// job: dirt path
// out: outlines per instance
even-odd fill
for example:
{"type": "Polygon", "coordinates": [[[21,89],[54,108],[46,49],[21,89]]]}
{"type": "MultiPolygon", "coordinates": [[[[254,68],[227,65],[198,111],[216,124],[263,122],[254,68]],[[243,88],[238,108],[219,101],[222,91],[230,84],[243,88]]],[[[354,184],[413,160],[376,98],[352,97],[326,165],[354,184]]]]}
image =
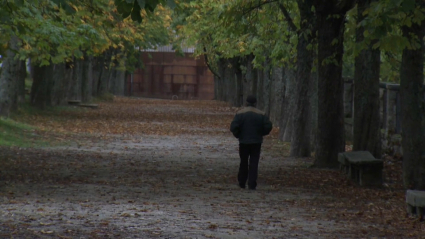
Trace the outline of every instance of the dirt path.
{"type": "MultiPolygon", "coordinates": [[[[96,120],[115,121],[115,127],[122,127],[121,135],[108,128],[96,135],[87,135],[76,122],[70,126],[60,120],[53,122],[51,127],[57,129],[60,123],[63,130],[74,132],[73,127],[83,132],[72,137],[74,143],[68,146],[40,149],[4,149],[1,154],[6,161],[1,171],[0,186],[0,238],[323,238],[341,238],[404,237],[405,229],[398,230],[396,225],[386,222],[384,216],[379,220],[365,220],[366,216],[376,216],[363,210],[359,205],[347,205],[352,202],[349,194],[342,198],[326,192],[341,183],[350,190],[358,190],[365,195],[374,191],[349,185],[337,171],[307,169],[312,159],[292,159],[284,156],[286,147],[278,143],[273,135],[266,139],[260,164],[258,191],[241,190],[237,185],[238,154],[236,141],[227,130],[227,125],[233,114],[233,109],[210,103],[196,107],[188,103],[163,102],[149,108],[150,100],[135,100],[139,105],[121,101],[110,105],[104,105],[103,109],[113,109],[118,116],[124,105],[131,105],[130,115],[121,119],[111,119],[110,111],[88,111],[82,115],[66,115],[69,120],[84,119],[87,124],[97,125],[96,120]],[[131,124],[144,125],[137,131],[128,130],[131,124]],[[144,130],[152,134],[140,134],[144,130]],[[132,113],[140,112],[139,118],[132,113]],[[171,113],[174,120],[167,118],[171,113]],[[96,113],[98,118],[89,116],[96,113]]],[[[394,200],[400,205],[400,195],[396,192],[392,198],[372,201],[359,196],[360,205],[373,211],[371,204],[394,200]]],[[[39,124],[46,125],[42,119],[39,124]]]]}

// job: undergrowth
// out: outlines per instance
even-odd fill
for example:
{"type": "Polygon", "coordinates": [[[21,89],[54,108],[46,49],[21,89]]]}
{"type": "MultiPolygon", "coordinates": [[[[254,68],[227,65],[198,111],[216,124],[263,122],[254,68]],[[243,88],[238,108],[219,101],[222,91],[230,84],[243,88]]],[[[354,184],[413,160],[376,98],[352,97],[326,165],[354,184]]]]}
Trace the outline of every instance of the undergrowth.
{"type": "Polygon", "coordinates": [[[27,124],[18,122],[11,119],[0,118],[0,146],[9,146],[28,147],[32,147],[43,146],[49,143],[45,140],[41,139],[41,135],[37,134],[36,128],[27,124]]]}

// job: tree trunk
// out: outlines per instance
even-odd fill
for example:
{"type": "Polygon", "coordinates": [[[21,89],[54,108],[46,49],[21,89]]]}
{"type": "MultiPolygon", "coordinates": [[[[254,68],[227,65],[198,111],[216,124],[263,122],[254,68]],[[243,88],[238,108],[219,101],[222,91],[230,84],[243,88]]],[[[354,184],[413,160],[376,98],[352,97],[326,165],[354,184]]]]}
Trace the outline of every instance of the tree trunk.
{"type": "Polygon", "coordinates": [[[342,10],[332,1],[317,1],[316,9],[318,30],[318,59],[319,63],[318,94],[318,130],[316,146],[316,155],[314,164],[318,167],[336,167],[338,164],[338,153],[345,151],[344,130],[343,97],[342,62],[343,48],[343,38],[345,14],[348,9],[342,10]]]}
{"type": "Polygon", "coordinates": [[[274,67],[272,71],[271,78],[271,88],[270,119],[274,125],[278,126],[282,116],[282,106],[284,94],[284,81],[283,77],[284,77],[283,73],[284,71],[282,67],[274,67]]]}
{"type": "Polygon", "coordinates": [[[7,50],[7,54],[2,63],[2,70],[0,76],[0,116],[8,117],[13,108],[17,106],[17,101],[18,89],[16,76],[19,70],[19,60],[15,60],[15,53],[19,47],[19,40],[16,36],[12,36],[10,40],[10,48],[11,49],[7,50]]]}
{"type": "Polygon", "coordinates": [[[62,63],[63,64],[57,64],[53,65],[53,78],[54,82],[52,92],[52,105],[62,105],[66,103],[67,99],[67,94],[69,91],[69,82],[67,81],[66,74],[66,64],[62,63]]]}
{"type": "Polygon", "coordinates": [[[290,142],[292,138],[293,129],[293,118],[295,107],[295,103],[294,96],[296,80],[295,75],[295,71],[286,67],[284,76],[285,82],[285,88],[284,101],[282,105],[283,109],[282,110],[282,122],[280,126],[279,139],[285,142],[290,142]]]}
{"type": "Polygon", "coordinates": [[[405,49],[403,50],[400,74],[400,89],[402,116],[402,136],[403,158],[403,172],[404,186],[410,189],[425,190],[425,129],[424,125],[425,119],[425,110],[423,78],[424,56],[424,43],[423,39],[425,34],[425,21],[422,21],[421,25],[414,23],[409,27],[405,26],[402,28],[403,36],[420,42],[420,49],[405,49]]]}
{"type": "Polygon", "coordinates": [[[26,93],[25,86],[25,81],[27,77],[28,73],[27,75],[26,63],[25,61],[19,60],[18,66],[17,79],[17,102],[18,104],[26,102],[25,101],[25,97],[26,93]]]}
{"type": "Polygon", "coordinates": [[[311,134],[310,129],[310,105],[309,96],[310,98],[309,86],[311,78],[311,73],[313,61],[313,52],[307,48],[312,42],[313,36],[309,32],[314,28],[313,24],[314,20],[314,14],[311,9],[312,4],[312,0],[306,0],[302,1],[298,1],[298,6],[301,18],[301,30],[298,34],[297,55],[297,68],[296,73],[297,77],[294,96],[295,106],[293,118],[293,125],[294,129],[291,140],[290,156],[297,157],[310,157],[311,154],[310,139],[311,134]]]}
{"type": "Polygon", "coordinates": [[[100,57],[93,58],[93,83],[91,88],[92,90],[92,96],[96,97],[97,95],[98,97],[98,85],[100,81],[100,78],[104,69],[104,65],[105,57],[103,56],[98,56],[100,57]]]}
{"type": "Polygon", "coordinates": [[[82,76],[83,76],[82,72],[82,60],[78,59],[74,59],[74,62],[72,70],[73,70],[72,78],[71,82],[71,87],[69,91],[69,95],[68,98],[74,100],[81,100],[82,76]]]}
{"type": "Polygon", "coordinates": [[[93,66],[92,62],[93,58],[90,56],[86,55],[82,63],[82,68],[81,89],[81,100],[84,102],[90,102],[92,98],[93,75],[93,66]]]}
{"type": "MultiPolygon", "coordinates": [[[[371,152],[376,158],[381,158],[380,120],[379,109],[379,84],[380,62],[380,53],[379,49],[372,49],[372,43],[368,49],[363,49],[355,59],[354,88],[354,109],[353,132],[353,151],[359,151],[363,150],[371,152]]],[[[373,0],[358,0],[358,24],[366,17],[363,14],[364,9],[368,8],[370,4],[373,0]]],[[[356,30],[356,43],[361,43],[364,39],[364,27],[359,26],[356,30]]]]}
{"type": "Polygon", "coordinates": [[[265,113],[265,114],[269,116],[270,115],[270,111],[271,91],[271,77],[270,73],[271,69],[271,62],[269,58],[267,57],[266,56],[266,61],[264,62],[263,77],[262,76],[263,81],[262,97],[263,105],[263,110],[265,113]]]}
{"type": "Polygon", "coordinates": [[[41,66],[37,64],[33,64],[33,68],[34,76],[33,83],[31,91],[31,104],[39,109],[43,109],[47,106],[52,106],[52,91],[54,82],[53,79],[53,65],[41,66]]]}
{"type": "Polygon", "coordinates": [[[224,81],[225,75],[226,63],[225,59],[221,58],[218,61],[218,73],[220,77],[214,77],[215,83],[215,90],[216,100],[223,101],[224,101],[224,97],[225,89],[224,81]]]}
{"type": "Polygon", "coordinates": [[[102,95],[108,93],[109,86],[112,73],[111,64],[111,58],[113,54],[113,50],[110,49],[104,52],[103,66],[101,62],[101,71],[99,76],[99,80],[97,83],[97,96],[101,96],[102,95]]]}
{"type": "Polygon", "coordinates": [[[258,79],[259,71],[259,70],[255,68],[252,68],[252,83],[250,87],[250,94],[256,96],[258,89],[258,85],[259,77],[258,79]]]}
{"type": "Polygon", "coordinates": [[[226,62],[227,64],[225,70],[225,75],[224,79],[225,85],[225,92],[224,100],[234,106],[235,106],[236,85],[235,72],[236,74],[235,68],[233,64],[231,59],[227,59],[226,62]]]}
{"type": "Polygon", "coordinates": [[[310,109],[310,131],[311,151],[315,151],[318,127],[317,128],[318,122],[318,73],[319,72],[315,71],[311,73],[310,87],[309,91],[310,109]]]}
{"type": "Polygon", "coordinates": [[[256,84],[255,78],[256,80],[255,73],[255,69],[253,69],[253,65],[252,62],[254,58],[255,57],[251,54],[246,57],[245,64],[246,69],[245,78],[243,89],[243,102],[245,102],[247,96],[250,95],[255,95],[256,93],[256,87],[253,86],[256,84]]]}
{"type": "Polygon", "coordinates": [[[235,72],[236,89],[234,93],[234,101],[233,106],[237,107],[241,107],[243,104],[243,76],[241,68],[241,59],[240,57],[236,57],[232,59],[232,65],[235,72]]]}
{"type": "Polygon", "coordinates": [[[98,84],[97,89],[97,96],[100,96],[105,94],[108,93],[108,89],[109,81],[111,77],[112,71],[110,68],[107,69],[103,68],[102,71],[100,75],[98,84]]]}
{"type": "Polygon", "coordinates": [[[264,85],[264,81],[263,76],[264,78],[264,72],[263,74],[264,69],[257,69],[257,75],[256,73],[257,83],[256,95],[257,101],[257,108],[258,108],[262,110],[264,109],[264,97],[263,93],[264,85]]]}
{"type": "Polygon", "coordinates": [[[282,80],[282,86],[281,91],[282,89],[281,97],[278,99],[280,107],[280,112],[279,119],[277,123],[277,125],[279,128],[279,132],[278,139],[281,140],[283,139],[284,131],[285,131],[286,123],[285,122],[287,117],[286,116],[287,105],[286,101],[286,78],[285,73],[286,75],[286,70],[285,68],[281,68],[282,70],[281,74],[282,72],[281,78],[282,76],[281,82],[282,80]]]}
{"type": "Polygon", "coordinates": [[[125,72],[123,71],[114,69],[114,72],[113,77],[111,81],[110,92],[115,95],[121,96],[124,95],[125,74],[125,72]]]}

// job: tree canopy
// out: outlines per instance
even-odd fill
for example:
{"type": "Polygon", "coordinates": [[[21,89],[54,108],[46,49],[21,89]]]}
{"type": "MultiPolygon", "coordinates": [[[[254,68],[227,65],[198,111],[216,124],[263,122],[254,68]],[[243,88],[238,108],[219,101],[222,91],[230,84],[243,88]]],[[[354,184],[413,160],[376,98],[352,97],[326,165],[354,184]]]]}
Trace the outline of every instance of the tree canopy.
{"type": "MultiPolygon", "coordinates": [[[[17,56],[21,59],[31,58],[35,62],[45,65],[69,61],[73,58],[82,58],[84,54],[97,56],[110,48],[120,49],[122,56],[126,56],[129,61],[135,61],[137,49],[151,48],[161,44],[167,44],[170,38],[170,33],[171,11],[160,4],[154,8],[148,3],[146,9],[139,10],[140,16],[145,20],[141,22],[135,21],[123,14],[122,3],[118,1],[114,3],[106,0],[85,1],[81,0],[66,1],[56,0],[48,0],[28,1],[23,0],[19,1],[3,1],[1,7],[2,15],[0,26],[3,33],[1,37],[3,42],[7,42],[12,35],[16,35],[22,42],[17,56]]],[[[8,45],[3,43],[0,54],[4,55],[8,45]]]]}

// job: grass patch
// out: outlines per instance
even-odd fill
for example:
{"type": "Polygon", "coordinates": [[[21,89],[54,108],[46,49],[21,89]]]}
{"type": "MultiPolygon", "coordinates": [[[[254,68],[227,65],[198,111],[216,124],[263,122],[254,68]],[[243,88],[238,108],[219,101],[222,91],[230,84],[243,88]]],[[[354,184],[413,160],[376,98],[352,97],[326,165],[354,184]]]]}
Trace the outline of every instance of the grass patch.
{"type": "Polygon", "coordinates": [[[48,145],[49,143],[48,141],[43,139],[40,135],[37,134],[36,128],[26,124],[17,122],[11,119],[0,118],[0,146],[7,146],[30,147],[36,147],[48,145]]]}
{"type": "Polygon", "coordinates": [[[88,109],[67,106],[63,106],[45,107],[44,109],[40,109],[31,105],[31,104],[27,102],[20,105],[17,111],[11,114],[11,118],[17,121],[21,122],[23,117],[30,115],[37,115],[52,116],[59,115],[63,112],[76,111],[83,111],[88,109]]]}
{"type": "Polygon", "coordinates": [[[25,89],[30,90],[31,90],[33,81],[31,80],[33,79],[27,78],[25,80],[25,89]]]}
{"type": "Polygon", "coordinates": [[[41,116],[41,119],[46,118],[53,121],[61,121],[63,117],[64,112],[80,111],[84,111],[88,109],[65,106],[46,107],[46,108],[42,110],[32,106],[27,102],[20,105],[17,111],[11,113],[10,118],[0,118],[0,146],[34,147],[38,147],[55,146],[67,144],[66,137],[62,137],[62,135],[54,132],[47,131],[41,128],[31,125],[34,120],[34,116],[41,116]]]}

